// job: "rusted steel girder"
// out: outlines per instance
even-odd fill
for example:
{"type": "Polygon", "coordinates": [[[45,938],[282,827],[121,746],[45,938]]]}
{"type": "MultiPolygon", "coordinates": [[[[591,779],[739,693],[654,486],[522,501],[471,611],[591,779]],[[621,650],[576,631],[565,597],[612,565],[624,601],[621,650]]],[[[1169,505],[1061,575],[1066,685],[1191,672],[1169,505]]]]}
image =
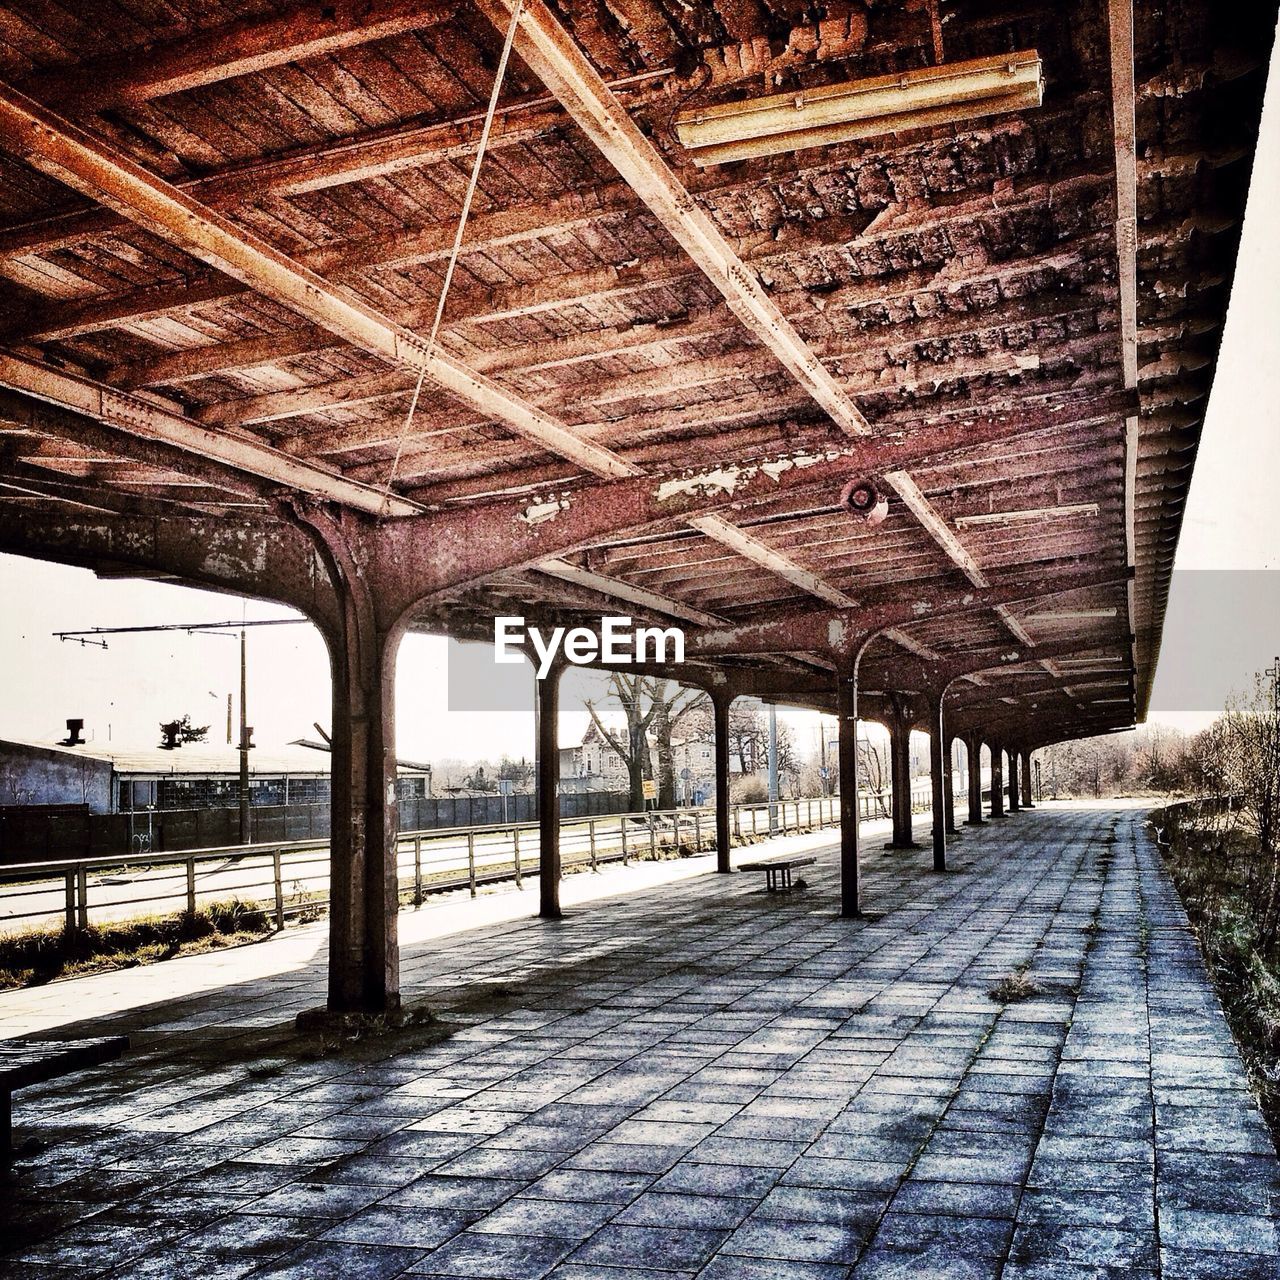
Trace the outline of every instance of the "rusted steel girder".
{"type": "MultiPolygon", "coordinates": [[[[554,485],[536,496],[439,510],[385,521],[351,512],[343,523],[344,537],[363,574],[380,582],[377,604],[380,625],[389,630],[407,613],[451,588],[466,585],[507,569],[528,567],[624,531],[677,522],[689,515],[737,510],[788,492],[828,487],[833,507],[847,480],[913,464],[994,441],[1022,438],[1027,431],[1017,414],[1011,414],[875,436],[747,462],[721,463],[658,477],[634,477],[596,484],[554,485]]],[[[190,448],[170,447],[152,455],[158,463],[236,491],[261,496],[269,483],[226,462],[214,468],[190,448]]],[[[45,409],[37,429],[51,435],[85,439],[86,417],[58,406],[45,409]]],[[[95,445],[129,458],[139,442],[126,425],[113,424],[95,445]]],[[[14,399],[10,413],[33,412],[14,399]]],[[[286,489],[305,502],[310,496],[286,489]]]]}
{"type": "MultiPolygon", "coordinates": [[[[1034,399],[1004,397],[974,404],[963,410],[938,415],[922,423],[919,406],[908,411],[891,410],[876,421],[878,439],[940,428],[951,433],[957,453],[966,449],[964,442],[971,439],[976,447],[1001,444],[1002,439],[1023,441],[1043,431],[1059,438],[1063,432],[1077,429],[1087,435],[1088,460],[1099,467],[1106,459],[1117,458],[1116,466],[1122,469],[1119,445],[1105,437],[1105,428],[1137,410],[1137,393],[1095,390],[1083,392],[1060,386],[1050,394],[1034,399]],[[1004,437],[984,438],[986,433],[1016,420],[1017,429],[1004,437]],[[1090,427],[1103,427],[1102,432],[1089,432],[1090,427]]],[[[481,482],[489,490],[504,484],[527,486],[536,484],[545,489],[581,484],[581,475],[564,463],[545,463],[535,467],[515,465],[500,468],[479,478],[447,477],[407,487],[405,496],[428,506],[470,495],[481,482]]],[[[832,429],[805,421],[796,434],[782,424],[798,415],[780,412],[769,429],[790,443],[773,448],[811,448],[816,452],[831,447],[832,429]]],[[[724,462],[724,444],[715,438],[695,438],[681,445],[691,463],[713,468],[724,462]]],[[[640,465],[650,465],[659,446],[647,446],[627,454],[640,465]]]]}
{"type": "Polygon", "coordinates": [[[400,611],[420,608],[444,591],[586,547],[622,531],[633,531],[703,513],[732,513],[790,492],[827,488],[833,508],[847,481],[998,440],[1021,438],[1025,434],[1013,414],[973,423],[924,428],[902,435],[880,435],[865,441],[841,441],[825,450],[709,466],[663,476],[632,478],[574,487],[557,486],[521,499],[448,508],[421,516],[351,525],[357,556],[373,569],[400,611]]]}
{"type": "Polygon", "coordinates": [[[1053,570],[1001,582],[982,590],[967,584],[892,595],[881,593],[865,606],[852,610],[823,609],[804,612],[793,610],[765,621],[693,634],[686,638],[687,656],[739,655],[801,651],[847,655],[866,639],[868,634],[942,616],[1050,596],[1086,587],[1120,585],[1127,582],[1132,572],[1124,567],[1087,566],[1053,570]]]}
{"type": "Polygon", "coordinates": [[[144,519],[133,516],[55,516],[0,511],[0,551],[91,569],[117,567],[170,576],[183,582],[233,594],[267,600],[297,609],[323,629],[335,627],[338,621],[330,575],[310,540],[297,529],[277,520],[222,517],[160,518],[144,519]]]}
{"type": "Polygon", "coordinates": [[[968,675],[1017,667],[1028,664],[1131,643],[1132,637],[1126,632],[1118,632],[1102,637],[1093,636],[1026,646],[1017,642],[944,655],[935,660],[925,660],[909,655],[885,657],[874,664],[867,658],[865,680],[870,685],[892,683],[895,688],[929,694],[946,690],[958,680],[968,675]]]}
{"type": "Polygon", "coordinates": [[[0,387],[0,421],[26,429],[38,436],[49,437],[148,467],[159,467],[223,493],[262,501],[265,507],[276,487],[261,478],[158,440],[127,434],[107,426],[97,419],[8,388],[0,387]]]}

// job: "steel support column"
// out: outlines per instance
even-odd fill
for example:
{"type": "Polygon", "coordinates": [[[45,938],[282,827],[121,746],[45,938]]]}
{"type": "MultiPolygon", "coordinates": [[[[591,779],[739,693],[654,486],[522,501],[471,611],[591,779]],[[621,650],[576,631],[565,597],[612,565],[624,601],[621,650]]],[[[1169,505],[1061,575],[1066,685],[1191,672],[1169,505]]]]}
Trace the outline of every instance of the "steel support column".
{"type": "Polygon", "coordinates": [[[1008,748],[1008,774],[1007,779],[1008,801],[1008,810],[1012,815],[1021,809],[1018,774],[1018,766],[1019,752],[1014,748],[1008,748]]]}
{"type": "Polygon", "coordinates": [[[733,695],[727,691],[717,690],[712,693],[714,735],[716,810],[715,814],[716,830],[717,873],[731,873],[730,777],[729,720],[733,695]]]}
{"type": "Polygon", "coordinates": [[[945,732],[943,722],[943,694],[939,692],[927,695],[928,730],[930,745],[931,814],[933,870],[941,872],[946,870],[946,841],[945,792],[947,784],[947,770],[945,758],[945,732]]]}
{"type": "Polygon", "coordinates": [[[857,735],[857,670],[855,662],[849,671],[841,671],[837,684],[838,757],[841,835],[841,915],[846,918],[859,916],[860,910],[858,758],[857,735]]]}
{"type": "Polygon", "coordinates": [[[540,916],[549,919],[561,919],[560,892],[561,869],[560,846],[559,763],[558,732],[559,687],[563,666],[557,663],[553,665],[544,678],[536,680],[537,734],[537,808],[539,824],[539,874],[540,916]]]}
{"type": "Polygon", "coordinates": [[[354,559],[346,522],[311,509],[297,524],[306,531],[324,565],[333,596],[321,628],[328,646],[332,673],[331,804],[328,1007],[298,1014],[300,1026],[376,1018],[397,1021],[400,1017],[398,929],[399,893],[397,849],[398,824],[394,714],[395,660],[404,627],[377,618],[378,584],[364,575],[354,559]]]}
{"type": "Polygon", "coordinates": [[[968,783],[968,812],[965,825],[979,826],[984,824],[982,808],[981,755],[982,744],[980,736],[974,731],[964,737],[968,783]]]}
{"type": "Polygon", "coordinates": [[[340,638],[330,641],[333,677],[330,888],[329,1014],[395,1015],[399,1009],[398,899],[396,778],[394,742],[394,684],[397,641],[376,630],[348,624],[340,638]]]}
{"type": "Polygon", "coordinates": [[[912,804],[910,769],[910,743],[911,719],[909,707],[901,696],[891,694],[892,711],[888,723],[890,739],[892,838],[887,849],[916,849],[920,847],[913,839],[912,804]]]}
{"type": "Polygon", "coordinates": [[[989,743],[991,759],[991,807],[990,818],[995,819],[1004,818],[1003,747],[994,740],[989,743]]]}
{"type": "Polygon", "coordinates": [[[1030,750],[1024,750],[1022,754],[1021,769],[1021,803],[1023,808],[1034,807],[1032,776],[1032,762],[1030,750]]]}
{"type": "Polygon", "coordinates": [[[955,739],[946,732],[944,716],[944,809],[945,829],[948,835],[959,835],[959,829],[956,823],[954,795],[954,757],[955,739]]]}

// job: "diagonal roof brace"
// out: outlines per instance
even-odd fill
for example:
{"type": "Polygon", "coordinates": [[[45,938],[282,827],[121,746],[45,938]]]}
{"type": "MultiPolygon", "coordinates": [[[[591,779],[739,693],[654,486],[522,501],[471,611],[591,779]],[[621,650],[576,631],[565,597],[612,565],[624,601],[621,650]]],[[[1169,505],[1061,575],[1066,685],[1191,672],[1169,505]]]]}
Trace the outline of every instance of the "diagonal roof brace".
{"type": "MultiPolygon", "coordinates": [[[[841,430],[853,436],[870,433],[871,425],[809,345],[773,303],[754,272],[738,256],[719,229],[633,121],[565,29],[541,0],[476,0],[480,8],[500,30],[515,16],[517,51],[724,298],[734,315],[761,341],[841,430]]],[[[887,477],[938,545],[975,585],[986,586],[982,572],[904,471],[887,477]]],[[[748,558],[779,573],[779,566],[767,564],[752,546],[735,547],[748,558]]],[[[730,545],[735,545],[713,521],[701,531],[730,545]]],[[[804,588],[825,599],[832,588],[801,582],[804,588]]],[[[795,581],[789,569],[780,575],[795,581]]]]}
{"type": "Polygon", "coordinates": [[[163,181],[95,137],[51,112],[18,91],[0,81],[0,130],[7,148],[41,171],[120,212],[124,216],[353,344],[416,370],[425,366],[431,380],[491,418],[601,477],[637,475],[637,469],[609,450],[581,437],[566,425],[439,349],[431,350],[421,337],[294,261],[252,233],[163,181]]]}
{"type": "MultiPolygon", "coordinates": [[[[737,317],[774,355],[842,430],[855,435],[870,432],[869,424],[854,403],[767,294],[754,271],[745,265],[707,214],[674,175],[656,148],[642,133],[560,23],[540,0],[520,0],[514,47],[721,294],[737,317]]],[[[499,29],[505,29],[517,7],[517,0],[478,0],[481,9],[499,29]]]]}
{"type": "Polygon", "coordinates": [[[838,608],[854,608],[856,602],[839,590],[749,533],[728,522],[721,515],[709,514],[689,518],[688,523],[703,534],[786,581],[838,608]]]}
{"type": "Polygon", "coordinates": [[[256,440],[207,427],[131,394],[102,385],[17,354],[0,350],[0,384],[81,414],[135,436],[173,446],[204,460],[212,460],[233,469],[371,514],[412,515],[422,512],[422,506],[392,495],[388,501],[382,492],[322,467],[293,457],[256,440]]]}
{"type": "Polygon", "coordinates": [[[25,86],[45,100],[72,102],[79,110],[98,109],[115,103],[138,104],[293,62],[319,57],[449,21],[457,9],[454,0],[333,0],[329,4],[299,3],[274,7],[274,12],[237,19],[211,29],[189,32],[169,41],[155,42],[99,61],[35,73],[25,86]]]}

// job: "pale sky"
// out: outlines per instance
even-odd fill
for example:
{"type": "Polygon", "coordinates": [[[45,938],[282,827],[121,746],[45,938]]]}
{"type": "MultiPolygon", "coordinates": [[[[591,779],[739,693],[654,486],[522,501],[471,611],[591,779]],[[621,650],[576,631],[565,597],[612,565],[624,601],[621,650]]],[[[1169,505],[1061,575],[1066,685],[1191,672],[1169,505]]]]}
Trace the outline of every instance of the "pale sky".
{"type": "MultiPolygon", "coordinates": [[[[0,736],[49,741],[62,736],[67,717],[84,717],[89,738],[139,746],[158,741],[158,723],[189,713],[197,723],[211,723],[210,740],[220,740],[225,729],[226,695],[238,689],[238,646],[233,639],[177,633],[113,637],[107,650],[58,642],[50,633],[94,627],[287,616],[276,607],[158,583],[97,580],[90,572],[0,555],[0,659],[7,676],[0,698],[0,736]]],[[[1280,253],[1274,238],[1274,211],[1280,207],[1280,111],[1277,106],[1278,43],[1222,354],[1201,445],[1177,559],[1178,570],[1276,570],[1280,544],[1280,417],[1280,253]]],[[[397,750],[406,757],[468,759],[533,755],[532,719],[530,713],[450,713],[445,706],[444,640],[412,636],[403,643],[398,666],[397,750]]],[[[249,716],[258,744],[277,745],[331,724],[328,659],[317,632],[305,625],[250,630],[249,716]]],[[[780,711],[804,752],[817,747],[817,717],[812,712],[780,711]]],[[[1176,577],[1161,670],[1171,667],[1182,597],[1176,577]]],[[[1204,725],[1207,715],[1154,710],[1152,718],[1190,730],[1204,725]]],[[[562,713],[562,741],[580,738],[588,718],[567,708],[562,713]]],[[[1163,697],[1159,674],[1153,706],[1177,706],[1177,697],[1163,697]]]]}

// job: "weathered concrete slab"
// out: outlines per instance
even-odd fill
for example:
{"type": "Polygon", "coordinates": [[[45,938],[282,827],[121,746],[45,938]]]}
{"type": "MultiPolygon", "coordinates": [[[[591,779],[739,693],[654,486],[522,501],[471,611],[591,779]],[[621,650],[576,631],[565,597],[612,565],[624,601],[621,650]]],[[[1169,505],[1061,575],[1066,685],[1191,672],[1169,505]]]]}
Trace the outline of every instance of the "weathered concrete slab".
{"type": "Polygon", "coordinates": [[[246,989],[228,988],[82,1024],[79,1030],[129,1029],[142,1049],[119,1064],[24,1094],[18,1134],[44,1143],[14,1166],[2,1208],[5,1275],[459,1277],[641,1280],[645,1277],[1071,1280],[1280,1276],[1280,1169],[1175,895],[1145,838],[1139,809],[1044,807],[970,834],[954,848],[954,873],[934,875],[918,852],[871,859],[865,921],[835,919],[834,852],[824,853],[801,892],[766,895],[755,876],[692,879],[578,909],[556,925],[511,920],[416,948],[406,957],[406,988],[429,996],[447,1022],[321,1052],[269,1030],[261,989],[277,988],[277,1024],[307,992],[321,957],[246,989]],[[1041,992],[1002,1004],[987,995],[999,979],[1024,968],[1041,992]]]}

